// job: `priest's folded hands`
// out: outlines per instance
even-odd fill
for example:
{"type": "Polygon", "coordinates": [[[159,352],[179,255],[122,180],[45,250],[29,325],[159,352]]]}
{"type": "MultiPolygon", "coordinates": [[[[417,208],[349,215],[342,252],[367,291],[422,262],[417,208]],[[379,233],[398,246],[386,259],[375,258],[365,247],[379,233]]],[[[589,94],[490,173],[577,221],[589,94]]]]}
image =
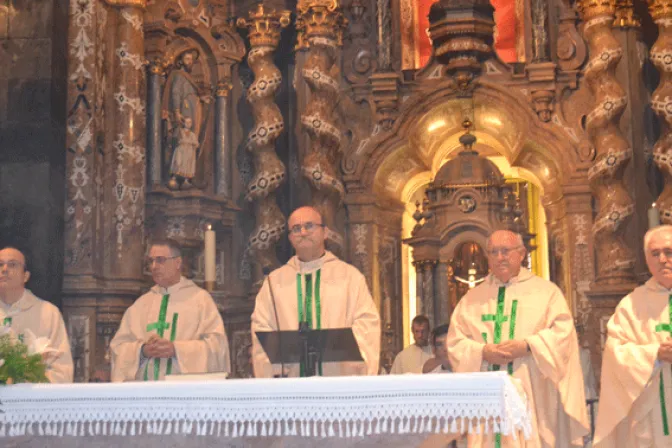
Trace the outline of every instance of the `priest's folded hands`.
{"type": "Polygon", "coordinates": [[[175,346],[171,341],[161,338],[154,334],[149,337],[142,347],[142,353],[147,358],[171,358],[175,356],[175,346]]]}
{"type": "Polygon", "coordinates": [[[529,346],[525,340],[511,340],[500,344],[486,344],[483,348],[483,359],[491,364],[507,364],[516,359],[526,356],[529,352],[529,346]]]}

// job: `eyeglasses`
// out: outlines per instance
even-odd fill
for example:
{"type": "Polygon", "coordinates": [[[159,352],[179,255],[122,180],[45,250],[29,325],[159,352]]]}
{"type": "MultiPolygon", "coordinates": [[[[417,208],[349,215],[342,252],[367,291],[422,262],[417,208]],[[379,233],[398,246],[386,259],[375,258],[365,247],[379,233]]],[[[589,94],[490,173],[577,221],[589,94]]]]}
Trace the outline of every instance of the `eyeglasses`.
{"type": "Polygon", "coordinates": [[[659,258],[660,258],[661,253],[665,258],[667,260],[672,259],[672,248],[667,248],[663,249],[655,249],[650,252],[651,256],[658,259],[659,258]]]}
{"type": "Polygon", "coordinates": [[[146,261],[148,266],[150,267],[155,263],[158,265],[164,265],[167,261],[173,259],[178,258],[180,258],[176,256],[170,257],[158,256],[160,257],[148,257],[146,261]]]}
{"type": "Polygon", "coordinates": [[[308,233],[310,233],[314,231],[319,227],[325,227],[325,225],[320,223],[307,222],[302,224],[297,224],[293,226],[290,228],[290,232],[297,235],[301,233],[302,229],[303,229],[308,233]]]}
{"type": "Polygon", "coordinates": [[[18,261],[10,260],[12,261],[3,262],[5,261],[0,261],[0,270],[3,270],[6,266],[7,270],[14,271],[19,270],[17,269],[23,268],[24,264],[18,261]]]}
{"type": "Polygon", "coordinates": [[[488,254],[492,256],[496,256],[500,254],[505,257],[509,255],[512,252],[520,249],[523,246],[515,246],[517,247],[507,248],[495,248],[488,250],[488,254]]]}

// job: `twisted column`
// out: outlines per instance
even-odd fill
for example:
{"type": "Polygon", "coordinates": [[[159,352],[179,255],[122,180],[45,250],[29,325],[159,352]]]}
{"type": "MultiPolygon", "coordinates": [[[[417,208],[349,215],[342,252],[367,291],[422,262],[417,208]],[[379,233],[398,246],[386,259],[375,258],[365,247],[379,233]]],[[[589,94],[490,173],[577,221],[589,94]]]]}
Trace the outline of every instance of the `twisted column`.
{"type": "Polygon", "coordinates": [[[585,22],[584,36],[589,46],[590,59],[584,71],[585,78],[594,96],[594,107],[586,118],[586,129],[596,150],[596,159],[588,174],[593,194],[598,203],[598,212],[592,228],[595,243],[598,271],[596,283],[604,285],[614,285],[633,281],[634,256],[631,250],[624,242],[625,225],[633,213],[634,205],[623,183],[623,174],[631,155],[631,150],[627,141],[623,136],[619,128],[619,120],[627,104],[627,98],[615,75],[615,69],[624,52],[612,33],[612,26],[614,22],[615,0],[580,0],[578,8],[585,22]]]}
{"type": "Polygon", "coordinates": [[[330,250],[342,255],[344,242],[341,232],[337,229],[335,217],[344,196],[344,187],[337,170],[340,163],[340,132],[334,121],[334,112],[339,100],[339,70],[335,63],[342,44],[342,35],[346,22],[337,0],[300,0],[297,7],[297,16],[298,48],[307,49],[307,57],[301,73],[311,92],[310,99],[301,116],[301,125],[310,138],[310,145],[303,158],[302,173],[310,182],[312,193],[312,205],[320,212],[327,227],[327,244],[330,250]]]}
{"type": "Polygon", "coordinates": [[[671,130],[672,118],[672,0],[649,0],[649,10],[654,21],[657,25],[659,30],[658,38],[651,49],[650,56],[651,60],[660,73],[660,82],[651,99],[651,106],[659,118],[661,129],[660,136],[653,149],[653,159],[664,177],[664,187],[656,202],[661,214],[661,222],[665,224],[672,224],[672,134],[671,130]]]}
{"type": "Polygon", "coordinates": [[[248,54],[248,63],[254,74],[255,79],[247,91],[247,98],[251,106],[255,123],[247,138],[247,149],[253,154],[255,174],[247,187],[246,199],[254,204],[256,223],[248,242],[248,248],[255,257],[263,272],[268,272],[279,265],[275,252],[275,246],[286,229],[285,217],[277,205],[276,197],[277,191],[286,178],[285,166],[275,153],[275,142],[284,130],[283,116],[274,101],[275,95],[281,83],[281,71],[273,64],[273,54],[279,43],[280,33],[290,22],[290,11],[278,12],[266,9],[260,3],[255,10],[250,11],[248,19],[238,18],[237,25],[242,28],[247,28],[251,48],[248,54]]]}

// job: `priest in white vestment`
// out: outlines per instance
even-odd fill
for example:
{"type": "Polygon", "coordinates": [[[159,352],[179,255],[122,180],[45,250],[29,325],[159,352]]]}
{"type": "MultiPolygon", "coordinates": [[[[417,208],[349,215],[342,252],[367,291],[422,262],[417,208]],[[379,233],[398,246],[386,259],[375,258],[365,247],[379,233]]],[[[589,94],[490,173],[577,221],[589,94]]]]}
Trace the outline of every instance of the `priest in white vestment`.
{"type": "Polygon", "coordinates": [[[141,296],[124,314],[119,329],[110,344],[112,359],[112,369],[111,378],[112,382],[162,380],[168,374],[197,374],[230,372],[230,362],[228,341],[222,319],[216,304],[209,293],[181,275],[182,258],[179,246],[171,241],[153,243],[149,253],[149,261],[153,279],[157,283],[149,292],[141,296]]]}
{"type": "Polygon", "coordinates": [[[564,448],[583,445],[583,437],[590,431],[586,412],[583,381],[574,322],[564,298],[558,287],[520,267],[526,252],[520,235],[507,231],[496,231],[489,237],[487,249],[490,273],[484,282],[470,291],[461,299],[452,315],[446,344],[454,372],[471,372],[505,370],[520,382],[533,414],[533,433],[529,440],[522,439],[522,434],[518,434],[518,441],[506,435],[470,435],[470,446],[511,446],[564,448]]]}
{"type": "Polygon", "coordinates": [[[426,361],[432,358],[432,349],[429,343],[430,327],[429,319],[423,315],[418,315],[413,319],[411,327],[415,342],[397,354],[393,363],[390,374],[421,373],[424,365],[426,361]]]}
{"type": "Polygon", "coordinates": [[[52,383],[71,383],[73,379],[73,364],[70,345],[61,313],[56,306],[35,296],[31,291],[25,288],[26,283],[31,276],[26,264],[26,258],[22,252],[12,247],[6,247],[0,251],[0,324],[10,328],[15,335],[27,345],[31,351],[40,346],[39,350],[46,365],[46,377],[52,383]]]}
{"type": "Polygon", "coordinates": [[[340,260],[333,254],[325,249],[326,230],[319,212],[310,207],[301,207],[292,213],[288,221],[289,239],[296,252],[287,264],[271,272],[265,280],[257,297],[251,325],[253,348],[253,365],[256,378],[265,378],[282,375],[296,377],[304,373],[298,364],[284,364],[285,372],[280,364],[272,365],[256,336],[256,332],[281,331],[298,331],[300,322],[306,322],[311,329],[351,328],[364,362],[322,363],[318,368],[318,374],[325,376],[358,375],[378,375],[381,331],[379,314],[370,294],[365,278],[356,268],[340,260]]]}
{"type": "Polygon", "coordinates": [[[594,447],[617,448],[672,447],[670,432],[672,428],[672,337],[672,226],[664,225],[652,229],[645,235],[644,244],[647,265],[652,275],[651,279],[621,300],[607,326],[608,333],[602,360],[600,403],[594,442],[594,447]]]}

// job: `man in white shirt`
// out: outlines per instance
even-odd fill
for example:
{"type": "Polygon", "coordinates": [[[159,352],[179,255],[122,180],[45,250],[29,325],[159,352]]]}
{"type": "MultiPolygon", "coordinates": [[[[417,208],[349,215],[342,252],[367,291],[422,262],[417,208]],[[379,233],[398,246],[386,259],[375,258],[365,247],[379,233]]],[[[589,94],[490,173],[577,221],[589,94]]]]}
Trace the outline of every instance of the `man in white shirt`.
{"type": "Polygon", "coordinates": [[[413,319],[411,328],[415,342],[396,355],[390,374],[421,373],[425,362],[432,358],[432,349],[429,344],[430,326],[428,318],[423,315],[418,315],[413,319]]]}

